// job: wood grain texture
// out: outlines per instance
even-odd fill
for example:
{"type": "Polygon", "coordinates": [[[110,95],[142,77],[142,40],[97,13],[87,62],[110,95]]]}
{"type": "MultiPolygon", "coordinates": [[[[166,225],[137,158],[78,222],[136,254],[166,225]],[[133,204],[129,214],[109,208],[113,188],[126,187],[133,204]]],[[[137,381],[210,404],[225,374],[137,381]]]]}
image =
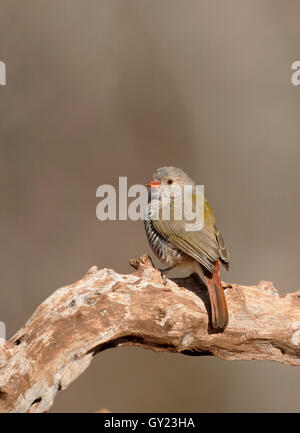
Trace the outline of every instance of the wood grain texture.
{"type": "Polygon", "coordinates": [[[207,291],[193,276],[181,279],[167,280],[167,286],[163,285],[160,272],[154,268],[150,258],[146,254],[138,260],[129,261],[137,271],[126,276],[109,269],[98,270],[94,265],[80,281],[58,289],[38,307],[24,326],[8,342],[0,341],[0,412],[44,412],[49,410],[58,391],[66,389],[89,365],[94,355],[108,348],[130,345],[138,346],[156,351],[165,351],[190,355],[212,355],[224,360],[274,360],[290,365],[300,365],[300,291],[280,296],[271,282],[261,281],[257,286],[244,286],[236,284],[224,284],[230,319],[226,331],[215,334],[210,325],[210,310],[207,291]]]}

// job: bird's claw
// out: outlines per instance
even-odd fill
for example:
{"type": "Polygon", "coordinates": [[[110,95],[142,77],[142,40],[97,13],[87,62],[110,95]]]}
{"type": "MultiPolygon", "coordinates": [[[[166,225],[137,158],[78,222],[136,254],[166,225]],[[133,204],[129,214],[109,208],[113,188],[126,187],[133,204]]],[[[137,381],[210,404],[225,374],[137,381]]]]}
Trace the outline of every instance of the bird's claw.
{"type": "Polygon", "coordinates": [[[161,269],[160,270],[161,276],[164,287],[165,286],[167,285],[167,270],[161,269]]]}

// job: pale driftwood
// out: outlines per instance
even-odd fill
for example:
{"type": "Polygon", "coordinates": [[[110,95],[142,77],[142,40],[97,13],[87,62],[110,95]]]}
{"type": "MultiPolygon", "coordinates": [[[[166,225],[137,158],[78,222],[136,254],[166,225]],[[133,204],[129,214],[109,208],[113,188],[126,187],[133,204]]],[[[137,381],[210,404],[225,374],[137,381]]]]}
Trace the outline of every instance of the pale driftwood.
{"type": "Polygon", "coordinates": [[[133,345],[158,351],[166,351],[190,355],[213,355],[224,360],[271,360],[293,365],[300,365],[300,291],[280,297],[272,283],[262,281],[256,286],[243,286],[236,284],[224,284],[230,317],[229,325],[223,333],[213,333],[209,324],[210,309],[206,289],[193,278],[167,280],[167,286],[163,285],[160,272],[154,268],[149,256],[142,256],[140,260],[132,260],[130,264],[138,270],[133,274],[121,275],[110,269],[97,270],[95,266],[78,282],[58,289],[38,307],[26,324],[11,340],[0,345],[0,411],[5,412],[43,412],[49,409],[58,390],[65,389],[88,367],[94,355],[108,348],[133,345]]]}

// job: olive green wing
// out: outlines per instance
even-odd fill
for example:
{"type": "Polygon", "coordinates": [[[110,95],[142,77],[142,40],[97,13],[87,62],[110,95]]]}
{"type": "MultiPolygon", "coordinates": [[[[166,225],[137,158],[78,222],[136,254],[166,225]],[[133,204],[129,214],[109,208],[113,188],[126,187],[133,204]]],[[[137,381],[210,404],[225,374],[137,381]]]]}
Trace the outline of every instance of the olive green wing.
{"type": "Polygon", "coordinates": [[[204,224],[202,229],[198,231],[189,231],[185,228],[188,223],[185,219],[179,220],[169,219],[171,220],[153,220],[154,227],[158,232],[174,246],[183,252],[192,257],[204,266],[209,272],[214,273],[214,264],[220,257],[219,246],[215,231],[214,218],[211,210],[207,202],[205,202],[204,211],[204,224]]]}
{"type": "Polygon", "coordinates": [[[215,230],[216,237],[219,247],[220,258],[222,263],[227,270],[228,270],[230,265],[229,260],[229,254],[222,236],[220,232],[216,226],[214,226],[215,230]]]}

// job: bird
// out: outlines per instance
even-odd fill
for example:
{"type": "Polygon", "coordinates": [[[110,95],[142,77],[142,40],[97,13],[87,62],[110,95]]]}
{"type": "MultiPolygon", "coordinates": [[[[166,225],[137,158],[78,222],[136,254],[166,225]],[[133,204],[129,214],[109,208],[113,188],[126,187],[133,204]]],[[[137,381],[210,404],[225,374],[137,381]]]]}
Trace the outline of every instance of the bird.
{"type": "Polygon", "coordinates": [[[182,194],[183,199],[180,205],[188,204],[192,206],[200,206],[196,199],[200,193],[194,181],[181,169],[174,167],[161,167],[154,172],[152,180],[145,185],[150,188],[148,195],[148,202],[145,209],[144,226],[147,238],[151,248],[160,261],[168,266],[160,271],[165,285],[167,283],[166,276],[169,271],[176,268],[196,274],[204,283],[208,290],[211,308],[211,327],[218,332],[222,332],[228,324],[229,318],[225,295],[220,276],[220,263],[227,271],[229,267],[229,254],[221,234],[216,225],[214,216],[211,207],[203,195],[203,217],[202,226],[192,230],[188,229],[188,219],[182,210],[182,217],[176,219],[174,211],[178,193],[182,194]],[[162,218],[166,204],[170,205],[169,218],[162,218]],[[183,190],[187,187],[187,192],[183,190]]]}

